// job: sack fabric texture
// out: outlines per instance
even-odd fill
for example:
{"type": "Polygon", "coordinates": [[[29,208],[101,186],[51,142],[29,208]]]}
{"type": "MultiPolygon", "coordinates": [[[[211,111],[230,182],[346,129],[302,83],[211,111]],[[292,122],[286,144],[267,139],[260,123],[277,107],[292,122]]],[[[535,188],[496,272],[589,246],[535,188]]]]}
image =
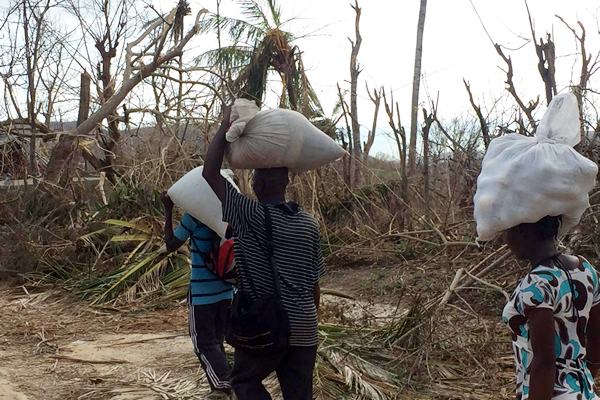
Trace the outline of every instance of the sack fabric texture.
{"type": "Polygon", "coordinates": [[[259,112],[256,116],[248,121],[244,120],[245,126],[242,134],[235,133],[230,135],[230,142],[227,147],[226,156],[231,167],[235,169],[249,169],[287,167],[290,172],[303,172],[321,167],[341,157],[346,152],[335,141],[317,128],[305,117],[296,111],[284,109],[274,109],[259,112]]]}
{"type": "MultiPolygon", "coordinates": [[[[222,204],[212,189],[202,175],[203,165],[190,171],[180,179],[168,190],[168,194],[175,204],[207,226],[223,239],[226,235],[228,224],[222,221],[222,204]]],[[[221,175],[227,179],[235,188],[239,190],[233,181],[233,172],[229,170],[221,170],[221,175]]]]}

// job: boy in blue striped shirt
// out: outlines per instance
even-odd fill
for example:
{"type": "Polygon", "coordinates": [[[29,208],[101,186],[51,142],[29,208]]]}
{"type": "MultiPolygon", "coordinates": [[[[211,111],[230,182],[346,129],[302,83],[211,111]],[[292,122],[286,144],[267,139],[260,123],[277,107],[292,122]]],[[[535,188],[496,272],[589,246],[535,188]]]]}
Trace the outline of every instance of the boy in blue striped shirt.
{"type": "Polygon", "coordinates": [[[231,394],[231,386],[229,380],[231,368],[227,360],[223,345],[225,332],[226,314],[233,297],[233,287],[214,274],[206,268],[203,257],[208,253],[214,233],[211,229],[187,213],[184,214],[177,229],[173,231],[172,214],[174,204],[167,194],[163,192],[162,199],[165,209],[165,239],[167,250],[171,252],[175,251],[189,239],[190,243],[192,269],[188,295],[189,317],[189,329],[195,352],[198,357],[205,372],[211,388],[216,398],[221,394],[226,395],[231,394]]]}

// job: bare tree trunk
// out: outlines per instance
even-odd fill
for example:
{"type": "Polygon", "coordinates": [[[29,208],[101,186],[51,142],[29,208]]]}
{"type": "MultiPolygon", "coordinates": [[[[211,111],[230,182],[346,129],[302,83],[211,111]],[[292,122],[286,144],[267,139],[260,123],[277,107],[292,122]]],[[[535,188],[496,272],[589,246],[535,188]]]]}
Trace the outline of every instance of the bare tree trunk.
{"type": "MultiPolygon", "coordinates": [[[[222,0],[216,0],[216,14],[217,24],[216,28],[218,47],[219,53],[219,57],[221,57],[222,44],[221,35],[221,19],[220,8],[222,0]]],[[[224,79],[220,81],[220,88],[221,97],[225,100],[227,91],[226,90],[228,79],[226,80],[224,79]]],[[[223,69],[224,68],[223,63],[219,60],[218,64],[219,68],[219,75],[222,77],[225,77],[223,69]]]]}
{"type": "MultiPolygon", "coordinates": [[[[79,125],[73,134],[62,135],[60,141],[55,147],[51,155],[46,171],[46,180],[52,183],[57,183],[62,173],[68,169],[70,164],[70,157],[78,146],[78,137],[89,134],[101,121],[113,114],[117,108],[132,90],[138,84],[145,78],[151,75],[161,66],[167,62],[173,60],[181,54],[184,48],[194,35],[200,31],[199,17],[207,11],[202,9],[198,15],[194,26],[179,43],[170,48],[165,55],[155,54],[153,60],[148,64],[140,66],[138,72],[134,75],[130,77],[129,72],[133,69],[128,65],[124,76],[124,80],[119,90],[102,105],[102,107],[79,125]]],[[[133,44],[137,44],[152,31],[150,27],[144,35],[137,39],[133,44]]],[[[164,36],[168,33],[167,29],[164,33],[164,36]]],[[[160,26],[158,21],[156,27],[160,26]]],[[[133,47],[131,43],[128,47],[133,47]]]]}
{"type": "Polygon", "coordinates": [[[368,135],[367,141],[364,144],[363,158],[363,163],[365,167],[368,165],[369,154],[375,139],[377,123],[378,116],[381,100],[383,88],[378,91],[374,89],[372,97],[367,84],[367,91],[372,102],[374,103],[375,107],[373,122],[371,130],[368,135]]]}
{"type": "Polygon", "coordinates": [[[387,102],[385,91],[382,89],[382,93],[385,109],[389,119],[389,124],[394,134],[400,158],[402,199],[403,205],[400,215],[399,221],[400,229],[404,230],[408,219],[409,230],[411,227],[411,221],[408,217],[409,198],[408,187],[407,160],[407,148],[406,133],[404,128],[401,123],[399,107],[398,103],[395,103],[395,108],[397,116],[397,125],[394,119],[394,101],[392,96],[390,103],[387,102]]]}
{"type": "Polygon", "coordinates": [[[62,135],[60,140],[53,151],[47,169],[46,180],[50,182],[56,182],[68,167],[70,162],[69,156],[77,149],[78,137],[89,134],[102,120],[112,115],[119,105],[136,85],[141,82],[143,76],[148,76],[152,70],[156,70],[159,66],[149,65],[124,84],[119,91],[112,96],[103,106],[80,125],[77,128],[73,134],[69,135],[62,135]]]}
{"type": "MultiPolygon", "coordinates": [[[[110,26],[106,26],[107,32],[103,39],[96,42],[96,47],[100,53],[102,60],[101,64],[102,72],[98,71],[102,85],[102,102],[104,103],[110,99],[114,94],[114,81],[111,70],[112,68],[112,60],[117,56],[118,35],[114,42],[111,41],[110,32],[110,26]]],[[[103,163],[107,177],[113,184],[115,180],[115,175],[113,170],[113,166],[115,157],[115,148],[120,139],[121,135],[118,125],[118,116],[115,109],[112,113],[107,116],[108,136],[102,143],[104,154],[104,158],[103,163]]]]}
{"type": "Polygon", "coordinates": [[[423,178],[424,182],[423,195],[425,210],[425,222],[428,229],[431,225],[431,219],[430,214],[431,212],[430,203],[429,166],[429,133],[432,125],[435,120],[434,114],[432,113],[428,115],[426,110],[423,108],[424,124],[422,133],[423,135],[423,178]]]}
{"type": "Polygon", "coordinates": [[[31,5],[27,0],[23,0],[22,4],[23,8],[23,24],[27,79],[27,102],[28,120],[31,131],[30,135],[29,174],[36,179],[38,173],[37,168],[37,124],[36,119],[38,111],[36,108],[37,97],[36,78],[35,73],[38,69],[44,40],[45,15],[51,8],[50,0],[46,0],[45,4],[41,3],[31,5]],[[30,31],[31,27],[29,22],[35,22],[35,30],[30,31]],[[28,14],[28,7],[31,7],[32,13],[28,14]],[[32,33],[35,36],[31,37],[32,33]]]}
{"type": "MultiPolygon", "coordinates": [[[[78,116],[77,122],[77,126],[81,125],[84,121],[88,118],[89,114],[91,95],[91,76],[85,70],[81,75],[80,94],[78,116]]],[[[91,152],[84,150],[83,153],[85,164],[85,169],[87,172],[87,164],[89,163],[95,168],[100,166],[93,158],[91,152]]]]}
{"type": "Polygon", "coordinates": [[[406,132],[401,123],[398,103],[396,103],[396,109],[398,116],[398,121],[399,129],[394,131],[396,141],[398,146],[401,165],[401,179],[402,197],[404,208],[402,215],[402,229],[408,223],[408,230],[412,229],[412,221],[409,215],[409,204],[410,200],[409,193],[408,175],[407,166],[407,149],[406,132]],[[400,136],[401,141],[397,139],[400,136]]]}
{"type": "Polygon", "coordinates": [[[527,1],[525,1],[533,41],[538,59],[538,69],[544,83],[546,96],[548,105],[551,101],[553,96],[557,94],[555,75],[555,62],[556,58],[555,53],[555,46],[550,33],[547,34],[547,40],[546,44],[540,37],[540,43],[537,45],[535,31],[533,25],[533,23],[527,1]]]}
{"type": "Polygon", "coordinates": [[[342,136],[347,135],[347,152],[344,156],[345,162],[345,168],[344,181],[348,187],[352,187],[352,179],[355,162],[353,148],[353,137],[350,123],[348,118],[349,114],[348,107],[342,95],[341,90],[338,83],[338,91],[340,98],[341,105],[346,128],[342,133],[342,136]]]}
{"type": "MultiPolygon", "coordinates": [[[[506,74],[507,78],[506,83],[506,89],[513,97],[522,111],[526,116],[530,125],[530,134],[536,133],[535,132],[537,125],[533,116],[533,112],[539,104],[539,97],[534,101],[532,101],[527,105],[522,101],[517,92],[513,81],[514,73],[511,57],[505,55],[500,45],[495,43],[495,48],[497,52],[505,62],[507,66],[506,74]]],[[[525,135],[528,133],[521,118],[520,119],[519,124],[521,133],[525,135]]]]}
{"type": "Polygon", "coordinates": [[[463,79],[464,84],[469,95],[470,102],[479,120],[483,139],[486,151],[488,147],[491,140],[490,138],[488,124],[487,126],[487,121],[483,115],[480,107],[475,104],[474,99],[472,95],[471,89],[469,84],[463,79]]]}
{"type": "Polygon", "coordinates": [[[357,90],[358,92],[358,78],[361,71],[359,67],[357,59],[360,48],[362,42],[362,38],[360,34],[359,27],[361,12],[357,0],[355,0],[355,5],[352,6],[356,14],[355,27],[356,40],[354,43],[351,39],[352,48],[350,65],[351,81],[351,100],[350,104],[351,108],[352,129],[353,141],[353,153],[355,166],[353,183],[356,186],[360,185],[361,173],[361,167],[360,163],[361,159],[361,150],[360,127],[358,119],[357,90]]]}
{"type": "MultiPolygon", "coordinates": [[[[179,117],[181,116],[182,107],[183,91],[183,72],[184,68],[183,61],[183,53],[178,58],[178,63],[179,69],[178,73],[179,77],[178,93],[177,100],[177,107],[176,116],[179,117]]],[[[186,15],[181,16],[181,23],[179,27],[178,26],[179,31],[177,35],[179,37],[183,37],[184,33],[184,25],[183,21],[186,15]]],[[[219,2],[217,2],[217,10],[219,10],[219,2]]]]}
{"type": "Polygon", "coordinates": [[[183,92],[183,60],[182,56],[179,56],[178,62],[180,67],[179,74],[179,81],[177,107],[177,111],[176,115],[178,118],[181,117],[182,106],[183,92]]]}
{"type": "Polygon", "coordinates": [[[578,24],[583,32],[579,36],[576,31],[572,28],[559,16],[557,16],[572,32],[580,45],[580,49],[582,62],[579,85],[574,86],[573,91],[577,98],[579,107],[581,132],[582,136],[585,132],[585,123],[584,116],[583,101],[589,80],[594,72],[596,71],[599,60],[598,55],[592,63],[592,55],[587,53],[585,45],[586,37],[586,31],[584,26],[580,21],[578,24]]]}
{"type": "Polygon", "coordinates": [[[25,46],[27,73],[28,86],[27,99],[27,109],[31,132],[30,131],[29,168],[29,174],[35,178],[37,174],[36,139],[35,109],[36,95],[34,75],[34,70],[37,66],[35,65],[34,54],[32,55],[29,31],[29,18],[27,14],[28,5],[26,0],[23,0],[23,26],[24,30],[25,46]]]}
{"type": "Polygon", "coordinates": [[[91,92],[91,76],[85,71],[81,75],[80,97],[79,106],[78,118],[77,122],[77,126],[81,125],[88,117],[90,108],[91,92]]]}
{"type": "Polygon", "coordinates": [[[346,127],[345,132],[342,128],[342,133],[341,135],[342,139],[343,147],[347,152],[343,157],[343,178],[345,183],[348,187],[352,187],[352,169],[353,165],[352,146],[353,146],[352,139],[352,135],[350,125],[348,119],[348,113],[345,101],[342,94],[339,84],[337,85],[340,104],[342,109],[343,117],[345,121],[346,127]],[[348,140],[346,143],[345,137],[346,133],[348,136],[348,140]]]}
{"type": "Polygon", "coordinates": [[[411,122],[410,141],[408,159],[408,164],[409,174],[414,173],[416,162],[417,126],[420,87],[423,44],[427,0],[421,0],[419,18],[417,30],[417,38],[415,54],[415,58],[413,80],[413,86],[411,108],[411,122]]]}

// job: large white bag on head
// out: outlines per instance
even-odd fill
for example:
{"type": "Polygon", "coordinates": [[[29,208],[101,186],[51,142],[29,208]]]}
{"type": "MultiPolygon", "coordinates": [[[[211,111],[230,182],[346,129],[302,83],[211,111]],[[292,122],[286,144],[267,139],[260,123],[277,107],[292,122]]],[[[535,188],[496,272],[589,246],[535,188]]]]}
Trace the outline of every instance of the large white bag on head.
{"type": "Polygon", "coordinates": [[[518,134],[511,134],[492,140],[482,163],[482,170],[477,182],[477,189],[474,199],[474,215],[477,227],[478,239],[483,241],[492,239],[502,232],[522,223],[534,223],[546,216],[562,216],[562,223],[558,235],[562,235],[579,223],[583,213],[589,205],[589,193],[595,185],[598,166],[572,148],[580,141],[580,128],[578,108],[576,98],[571,94],[564,94],[555,97],[539,125],[535,137],[529,137],[518,134]]]}
{"type": "MultiPolygon", "coordinates": [[[[168,190],[168,194],[175,204],[207,226],[215,232],[221,237],[225,237],[228,224],[223,222],[222,209],[222,204],[212,189],[202,175],[203,166],[196,168],[189,172],[180,179],[168,190]]],[[[221,170],[221,175],[224,177],[239,191],[233,180],[233,172],[229,170],[221,170]]]]}
{"type": "Polygon", "coordinates": [[[274,109],[260,112],[246,124],[243,134],[233,142],[229,143],[227,150],[227,158],[232,168],[239,169],[248,169],[286,167],[292,172],[302,172],[317,168],[329,163],[341,157],[345,152],[334,140],[318,129],[306,118],[301,114],[295,111],[284,109],[274,109]]]}

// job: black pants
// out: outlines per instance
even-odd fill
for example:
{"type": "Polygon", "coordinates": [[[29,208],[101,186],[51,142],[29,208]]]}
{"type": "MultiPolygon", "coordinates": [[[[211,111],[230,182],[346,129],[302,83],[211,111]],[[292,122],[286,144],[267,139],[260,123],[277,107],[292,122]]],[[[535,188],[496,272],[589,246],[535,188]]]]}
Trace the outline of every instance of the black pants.
{"type": "Polygon", "coordinates": [[[231,383],[238,400],[271,400],[270,395],[264,387],[262,381],[275,371],[279,380],[284,400],[313,400],[313,371],[316,360],[317,347],[304,347],[290,346],[286,351],[278,355],[260,356],[255,356],[236,349],[231,383]]]}
{"type": "Polygon", "coordinates": [[[229,391],[231,390],[230,378],[231,368],[226,358],[226,354],[223,346],[225,333],[226,316],[227,310],[230,305],[231,301],[227,300],[212,304],[204,305],[191,305],[191,300],[188,296],[189,312],[189,327],[190,335],[195,351],[206,374],[209,383],[212,390],[229,391]]]}

